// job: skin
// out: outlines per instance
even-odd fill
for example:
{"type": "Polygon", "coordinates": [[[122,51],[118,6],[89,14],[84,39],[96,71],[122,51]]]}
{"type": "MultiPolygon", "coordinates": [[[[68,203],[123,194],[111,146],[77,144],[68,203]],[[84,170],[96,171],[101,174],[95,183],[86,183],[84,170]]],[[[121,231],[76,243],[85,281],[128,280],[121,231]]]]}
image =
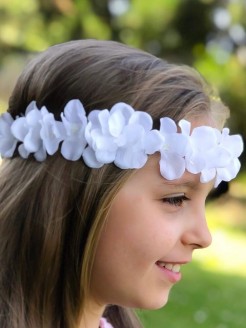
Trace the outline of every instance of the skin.
{"type": "Polygon", "coordinates": [[[181,273],[170,273],[170,270],[163,269],[159,264],[161,262],[184,265],[192,261],[192,254],[195,249],[205,248],[209,246],[212,240],[207,224],[205,214],[205,200],[213,187],[214,181],[205,184],[200,182],[200,175],[195,175],[187,172],[178,180],[168,181],[160,175],[159,164],[159,154],[151,155],[143,168],[136,170],[123,186],[114,199],[98,244],[92,275],[92,289],[91,298],[88,302],[85,320],[89,325],[82,324],[81,327],[98,327],[98,322],[107,304],[117,304],[123,306],[137,308],[156,309],[165,305],[168,299],[169,293],[175,282],[181,279],[181,273]]]}

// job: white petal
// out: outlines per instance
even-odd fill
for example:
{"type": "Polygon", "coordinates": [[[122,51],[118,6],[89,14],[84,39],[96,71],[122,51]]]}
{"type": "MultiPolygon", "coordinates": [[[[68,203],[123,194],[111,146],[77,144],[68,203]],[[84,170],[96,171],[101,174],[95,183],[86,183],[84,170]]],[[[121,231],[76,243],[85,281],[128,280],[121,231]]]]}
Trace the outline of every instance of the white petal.
{"type": "Polygon", "coordinates": [[[178,124],[181,129],[181,132],[185,135],[189,136],[190,135],[191,127],[191,123],[189,121],[182,119],[184,120],[180,120],[178,124]]]}
{"type": "Polygon", "coordinates": [[[165,155],[161,153],[160,168],[161,175],[168,180],[172,180],[180,178],[183,175],[185,171],[185,163],[184,159],[176,154],[172,153],[165,154],[165,155]]]}
{"type": "Polygon", "coordinates": [[[26,121],[28,125],[29,126],[33,126],[39,123],[39,122],[42,118],[42,116],[41,112],[37,109],[32,109],[34,110],[29,111],[27,115],[26,116],[26,121]]]}
{"type": "Polygon", "coordinates": [[[0,152],[1,156],[6,158],[10,158],[12,157],[14,152],[16,148],[17,143],[16,139],[12,138],[4,138],[0,139],[0,152]]]}
{"type": "Polygon", "coordinates": [[[93,149],[89,147],[88,147],[84,150],[83,155],[83,159],[86,165],[91,168],[99,168],[103,166],[103,163],[98,162],[95,156],[95,153],[93,149]]]}
{"type": "Polygon", "coordinates": [[[211,127],[207,126],[201,126],[193,129],[191,136],[191,141],[195,147],[201,151],[206,151],[204,150],[210,149],[218,144],[217,135],[215,129],[211,127]]]}
{"type": "Polygon", "coordinates": [[[108,124],[109,118],[109,111],[107,110],[103,110],[101,111],[100,111],[98,115],[98,119],[100,124],[100,128],[103,134],[108,134],[109,130],[108,124]]]}
{"type": "Polygon", "coordinates": [[[84,148],[85,145],[77,141],[74,141],[64,140],[61,147],[61,153],[65,159],[66,158],[68,160],[75,161],[79,159],[82,155],[84,148]]]}
{"type": "Polygon", "coordinates": [[[213,148],[206,152],[206,156],[207,168],[221,168],[225,167],[231,162],[232,158],[231,154],[228,151],[228,150],[219,146],[214,148],[213,148]]]}
{"type": "Polygon", "coordinates": [[[145,147],[144,147],[147,154],[153,154],[161,149],[163,144],[163,138],[160,134],[158,130],[153,130],[146,134],[145,139],[145,147]]]}
{"type": "Polygon", "coordinates": [[[193,153],[192,156],[189,156],[185,158],[186,166],[187,171],[191,173],[196,174],[200,173],[202,170],[206,168],[206,159],[201,152],[196,152],[198,153],[193,153]]]}
{"type": "Polygon", "coordinates": [[[10,130],[10,128],[14,120],[13,119],[11,115],[7,112],[0,115],[0,134],[3,133],[4,133],[8,130],[10,130]]]}
{"type": "Polygon", "coordinates": [[[139,111],[135,111],[132,115],[129,120],[129,124],[137,124],[141,125],[144,129],[145,131],[149,131],[152,129],[153,123],[152,117],[148,114],[149,113],[139,111]]]}
{"type": "Polygon", "coordinates": [[[115,162],[114,162],[116,166],[122,169],[137,169],[142,167],[146,164],[148,157],[143,151],[133,152],[132,153],[131,149],[121,149],[117,152],[116,157],[115,162]]]}
{"type": "Polygon", "coordinates": [[[72,123],[81,122],[86,123],[86,116],[85,110],[82,104],[79,99],[72,99],[74,100],[70,100],[66,105],[64,109],[64,115],[69,122],[74,122],[72,123]]]}
{"type": "Polygon", "coordinates": [[[44,161],[47,157],[47,155],[45,150],[42,146],[35,154],[34,152],[34,156],[36,160],[40,162],[44,161]]]}
{"type": "Polygon", "coordinates": [[[58,139],[44,138],[43,140],[43,144],[46,151],[49,155],[53,155],[58,149],[59,145],[59,141],[58,139]]]}
{"type": "Polygon", "coordinates": [[[88,117],[88,121],[91,122],[91,123],[94,129],[95,128],[99,128],[100,126],[99,120],[98,117],[101,111],[99,110],[93,110],[89,113],[88,117]]]}
{"type": "Polygon", "coordinates": [[[116,112],[120,112],[125,118],[126,124],[128,124],[130,118],[133,113],[135,112],[133,108],[129,105],[125,103],[121,102],[120,102],[118,103],[117,103],[112,107],[110,111],[111,115],[116,112]]]}
{"type": "Polygon", "coordinates": [[[161,134],[164,134],[175,133],[177,132],[177,128],[176,124],[171,118],[165,117],[160,119],[160,130],[161,134]]]}
{"type": "Polygon", "coordinates": [[[98,162],[106,164],[111,163],[115,160],[116,151],[112,151],[104,149],[102,150],[97,150],[95,153],[96,158],[98,162]]]}
{"type": "Polygon", "coordinates": [[[35,152],[39,150],[42,144],[42,142],[40,136],[39,131],[34,129],[30,129],[30,130],[25,137],[23,141],[23,144],[26,150],[26,151],[30,153],[35,152]]]}
{"type": "Polygon", "coordinates": [[[212,168],[213,169],[206,169],[202,170],[200,177],[200,182],[203,183],[207,183],[212,180],[216,177],[216,169],[212,168]]]}
{"type": "Polygon", "coordinates": [[[50,115],[54,116],[54,114],[48,111],[49,110],[45,107],[47,106],[42,106],[40,110],[39,110],[41,114],[42,118],[47,115],[50,115]]]}
{"type": "Polygon", "coordinates": [[[28,157],[30,153],[31,152],[28,152],[24,146],[24,144],[22,144],[18,147],[18,151],[21,157],[25,159],[28,158],[28,157]]]}
{"type": "Polygon", "coordinates": [[[223,146],[225,143],[225,147],[231,152],[233,156],[238,157],[240,156],[243,150],[243,141],[241,136],[239,135],[230,135],[232,136],[227,136],[222,144],[223,146]]]}
{"type": "Polygon", "coordinates": [[[185,156],[187,152],[188,142],[188,137],[179,133],[173,133],[169,134],[166,134],[165,137],[165,144],[167,148],[168,146],[168,151],[174,152],[181,156],[185,156]]]}
{"type": "Polygon", "coordinates": [[[93,140],[91,135],[92,123],[90,122],[89,121],[85,128],[85,133],[84,131],[85,138],[87,142],[90,146],[92,146],[93,140]]]}
{"type": "Polygon", "coordinates": [[[30,111],[34,110],[38,110],[36,103],[36,101],[31,101],[33,102],[30,102],[26,109],[25,114],[26,116],[30,111]]]}
{"type": "Polygon", "coordinates": [[[123,135],[126,141],[126,146],[127,144],[130,148],[131,147],[136,144],[144,144],[144,142],[143,137],[145,136],[145,132],[142,126],[136,124],[134,125],[127,125],[124,130],[123,133],[123,135]]]}
{"type": "Polygon", "coordinates": [[[124,127],[126,123],[126,121],[124,115],[120,112],[115,112],[110,115],[108,122],[108,126],[110,134],[115,137],[117,137],[121,134],[124,127]]]}
{"type": "Polygon", "coordinates": [[[239,171],[241,166],[240,161],[236,158],[225,168],[218,168],[217,171],[218,176],[224,181],[230,181],[230,180],[235,178],[239,171]]]}
{"type": "MultiPolygon", "coordinates": [[[[97,150],[105,150],[109,149],[110,151],[114,151],[117,149],[117,145],[115,143],[113,138],[109,136],[105,136],[98,134],[93,134],[94,143],[93,144],[93,148],[95,148],[97,150]]],[[[95,130],[94,132],[96,132],[95,130]]]]}
{"type": "Polygon", "coordinates": [[[12,133],[18,140],[23,141],[25,137],[29,130],[29,128],[26,121],[26,118],[22,117],[16,119],[13,123],[11,127],[11,131],[12,133]]]}

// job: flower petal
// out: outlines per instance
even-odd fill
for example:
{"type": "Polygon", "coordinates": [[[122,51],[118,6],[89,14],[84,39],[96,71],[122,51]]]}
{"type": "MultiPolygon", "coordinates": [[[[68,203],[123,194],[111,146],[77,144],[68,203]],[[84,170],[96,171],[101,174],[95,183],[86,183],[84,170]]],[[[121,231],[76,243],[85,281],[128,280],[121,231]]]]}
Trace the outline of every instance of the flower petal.
{"type": "Polygon", "coordinates": [[[163,144],[163,138],[159,132],[158,130],[153,130],[146,134],[145,139],[145,145],[144,147],[147,154],[153,154],[161,149],[163,144]]]}
{"type": "Polygon", "coordinates": [[[81,143],[76,140],[74,141],[64,140],[61,147],[61,153],[64,158],[68,160],[75,161],[79,159],[82,155],[85,145],[81,143]]]}
{"type": "Polygon", "coordinates": [[[191,134],[191,141],[195,148],[199,149],[202,151],[204,151],[210,149],[216,146],[218,143],[217,135],[214,128],[207,126],[201,126],[194,128],[191,134]]]}
{"type": "Polygon", "coordinates": [[[241,154],[243,150],[243,141],[241,136],[239,135],[230,135],[232,136],[227,136],[222,144],[222,145],[225,144],[225,147],[230,150],[230,151],[234,157],[239,157],[241,154]]]}
{"type": "Polygon", "coordinates": [[[114,162],[116,166],[122,169],[137,169],[143,167],[146,163],[148,158],[146,154],[143,151],[133,152],[129,149],[120,149],[117,153],[116,155],[115,162],[114,162]]]}
{"type": "Polygon", "coordinates": [[[207,183],[214,179],[216,176],[216,169],[214,168],[210,168],[212,169],[206,169],[202,170],[200,177],[200,182],[203,183],[207,183]]]}
{"type": "Polygon", "coordinates": [[[114,151],[112,151],[104,149],[102,150],[97,150],[95,153],[96,158],[98,162],[106,164],[111,163],[115,160],[116,152],[114,151]]]}
{"type": "Polygon", "coordinates": [[[129,124],[136,124],[141,125],[144,129],[145,131],[149,131],[152,129],[153,123],[152,117],[148,114],[149,113],[139,111],[135,111],[132,115],[129,120],[129,124]]]}
{"type": "Polygon", "coordinates": [[[111,114],[108,120],[108,126],[110,134],[115,137],[119,137],[122,132],[123,129],[126,123],[126,121],[124,115],[120,112],[115,112],[111,114]]]}
{"type": "Polygon", "coordinates": [[[23,145],[28,153],[30,153],[35,152],[39,150],[42,144],[42,142],[40,138],[40,135],[39,130],[35,129],[30,129],[26,136],[25,137],[23,141],[23,145]]]}
{"type": "Polygon", "coordinates": [[[109,120],[110,115],[108,110],[105,109],[105,110],[100,111],[98,115],[98,119],[100,124],[100,128],[101,128],[103,134],[108,134],[109,132],[108,122],[109,120]]]}
{"type": "Polygon", "coordinates": [[[227,167],[223,168],[218,168],[217,170],[217,174],[220,178],[221,180],[226,181],[230,181],[230,180],[235,178],[239,171],[241,166],[240,162],[237,158],[233,160],[227,167]]]}
{"type": "Polygon", "coordinates": [[[41,162],[45,161],[46,157],[47,159],[47,154],[44,148],[42,146],[38,151],[34,153],[34,156],[37,161],[41,162]]]}
{"type": "Polygon", "coordinates": [[[11,131],[15,138],[19,140],[19,141],[23,141],[29,130],[29,128],[27,124],[26,119],[25,117],[19,117],[21,118],[17,118],[13,123],[11,127],[11,131]]]}
{"type": "Polygon", "coordinates": [[[121,102],[117,103],[111,108],[110,113],[112,114],[116,112],[121,113],[122,113],[125,119],[126,124],[128,124],[130,118],[133,113],[135,112],[133,108],[129,105],[125,103],[121,102]]]}
{"type": "Polygon", "coordinates": [[[170,153],[166,154],[161,153],[160,168],[161,175],[168,180],[173,180],[178,179],[184,174],[185,170],[185,162],[183,158],[174,153],[170,153]]]}
{"type": "Polygon", "coordinates": [[[160,119],[160,130],[161,134],[164,134],[175,133],[177,132],[177,128],[176,124],[171,118],[165,117],[160,119]]]}
{"type": "Polygon", "coordinates": [[[4,138],[0,139],[0,152],[1,156],[7,158],[11,158],[13,155],[16,148],[17,142],[17,140],[13,138],[4,138]]]}
{"type": "Polygon", "coordinates": [[[79,99],[72,99],[74,100],[70,100],[66,105],[64,109],[64,115],[66,119],[70,122],[75,123],[81,122],[82,124],[86,124],[87,118],[86,120],[86,115],[85,110],[82,104],[79,99]]]}
{"type": "Polygon", "coordinates": [[[31,101],[27,107],[25,112],[25,116],[27,116],[27,115],[30,111],[35,110],[37,109],[38,111],[37,104],[36,106],[36,101],[31,101]]]}
{"type": "Polygon", "coordinates": [[[21,144],[20,146],[19,144],[18,151],[21,157],[25,159],[28,158],[28,157],[30,153],[31,152],[28,152],[24,146],[24,144],[21,144]]]}
{"type": "Polygon", "coordinates": [[[191,128],[191,123],[189,121],[182,119],[184,120],[180,120],[178,124],[181,129],[182,134],[186,135],[187,136],[191,135],[190,134],[191,128]]]}
{"type": "Polygon", "coordinates": [[[104,164],[97,161],[94,150],[92,148],[88,147],[84,150],[83,155],[83,159],[86,165],[91,168],[99,168],[103,166],[104,164]]]}

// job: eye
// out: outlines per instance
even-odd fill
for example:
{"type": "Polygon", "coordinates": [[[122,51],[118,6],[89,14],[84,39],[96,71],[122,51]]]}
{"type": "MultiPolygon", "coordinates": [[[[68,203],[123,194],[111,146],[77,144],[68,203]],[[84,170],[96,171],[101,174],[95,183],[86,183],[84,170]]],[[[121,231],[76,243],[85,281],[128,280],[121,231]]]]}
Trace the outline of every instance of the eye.
{"type": "Polygon", "coordinates": [[[191,200],[188,198],[183,194],[180,195],[178,195],[167,197],[166,197],[162,199],[163,203],[166,203],[172,206],[174,206],[181,207],[185,201],[191,200]]]}

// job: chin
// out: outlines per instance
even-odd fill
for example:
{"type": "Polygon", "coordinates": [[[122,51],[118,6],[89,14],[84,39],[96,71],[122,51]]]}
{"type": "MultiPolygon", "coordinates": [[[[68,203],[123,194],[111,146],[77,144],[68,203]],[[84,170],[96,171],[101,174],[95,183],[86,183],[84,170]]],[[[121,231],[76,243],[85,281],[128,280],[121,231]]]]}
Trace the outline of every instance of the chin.
{"type": "Polygon", "coordinates": [[[169,293],[166,293],[165,295],[154,297],[149,296],[149,298],[139,301],[137,301],[134,307],[139,309],[150,310],[157,310],[163,307],[167,304],[169,297],[169,293]]]}

